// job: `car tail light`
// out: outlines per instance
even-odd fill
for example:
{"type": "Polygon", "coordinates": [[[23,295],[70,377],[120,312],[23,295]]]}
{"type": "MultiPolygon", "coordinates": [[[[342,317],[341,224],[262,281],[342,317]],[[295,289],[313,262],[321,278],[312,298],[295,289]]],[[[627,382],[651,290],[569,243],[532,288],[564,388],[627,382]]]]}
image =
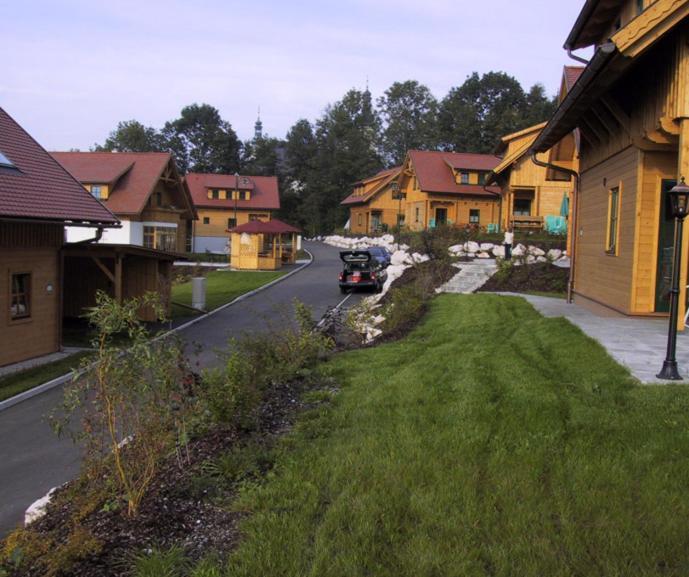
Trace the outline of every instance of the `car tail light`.
{"type": "Polygon", "coordinates": [[[373,271],[370,275],[371,280],[376,280],[376,275],[373,271]]]}
{"type": "Polygon", "coordinates": [[[344,275],[341,271],[339,274],[339,281],[343,281],[344,279],[344,275]]]}

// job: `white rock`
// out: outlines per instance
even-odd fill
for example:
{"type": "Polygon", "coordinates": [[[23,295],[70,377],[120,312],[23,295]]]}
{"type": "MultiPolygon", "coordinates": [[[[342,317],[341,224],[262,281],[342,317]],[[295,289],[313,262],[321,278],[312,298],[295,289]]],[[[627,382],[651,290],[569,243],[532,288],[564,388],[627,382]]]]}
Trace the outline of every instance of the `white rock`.
{"type": "Polygon", "coordinates": [[[411,256],[414,263],[421,263],[430,260],[430,259],[431,258],[426,255],[422,255],[418,253],[414,252],[411,256]]]}
{"type": "Polygon", "coordinates": [[[405,251],[399,250],[392,253],[390,261],[392,265],[399,265],[404,264],[409,256],[405,251]]]}
{"type": "Polygon", "coordinates": [[[448,248],[448,253],[456,255],[460,253],[460,252],[464,252],[464,245],[462,244],[456,244],[458,245],[453,245],[448,248]]]}
{"type": "Polygon", "coordinates": [[[491,258],[491,255],[487,252],[483,252],[483,251],[476,254],[477,258],[482,259],[487,259],[491,258]]]}
{"type": "Polygon", "coordinates": [[[499,245],[495,245],[492,251],[492,252],[494,256],[504,258],[505,254],[505,251],[504,246],[499,245]]]}
{"type": "Polygon", "coordinates": [[[54,487],[43,497],[37,500],[28,507],[25,512],[24,524],[27,525],[39,519],[45,515],[47,506],[52,498],[53,493],[56,491],[57,487],[54,487]]]}
{"type": "Polygon", "coordinates": [[[536,262],[536,257],[532,255],[527,255],[526,259],[526,263],[528,264],[532,264],[536,262]]]}
{"type": "Polygon", "coordinates": [[[468,241],[465,245],[465,250],[470,253],[475,253],[479,251],[480,249],[480,245],[476,242],[472,241],[468,241]]]}
{"type": "Polygon", "coordinates": [[[535,246],[529,246],[528,253],[532,255],[537,257],[539,256],[543,256],[546,254],[545,251],[535,246]]]}
{"type": "Polygon", "coordinates": [[[399,245],[399,250],[408,251],[410,247],[406,244],[403,244],[399,245]]]}
{"type": "Polygon", "coordinates": [[[561,250],[557,249],[549,249],[547,253],[547,257],[549,260],[554,261],[560,258],[563,254],[561,250]]]}
{"type": "Polygon", "coordinates": [[[374,325],[378,325],[384,322],[385,321],[385,317],[381,315],[376,315],[378,316],[373,317],[372,322],[374,325]]]}
{"type": "Polygon", "coordinates": [[[526,251],[526,247],[523,246],[525,245],[519,244],[517,246],[513,248],[512,253],[513,255],[518,256],[522,256],[524,255],[526,251]]]}
{"type": "Polygon", "coordinates": [[[536,257],[537,262],[541,263],[545,262],[548,262],[548,259],[544,256],[540,256],[536,257]]]}
{"type": "Polygon", "coordinates": [[[480,250],[482,251],[489,252],[493,249],[495,245],[492,243],[481,243],[480,246],[480,250]]]}

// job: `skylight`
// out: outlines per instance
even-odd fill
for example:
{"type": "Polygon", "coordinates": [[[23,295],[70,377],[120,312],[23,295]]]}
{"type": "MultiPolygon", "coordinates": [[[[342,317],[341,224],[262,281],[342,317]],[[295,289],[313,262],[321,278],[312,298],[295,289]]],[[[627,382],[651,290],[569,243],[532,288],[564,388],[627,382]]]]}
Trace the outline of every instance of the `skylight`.
{"type": "Polygon", "coordinates": [[[4,155],[2,151],[0,151],[0,167],[13,168],[15,168],[15,165],[4,155]]]}

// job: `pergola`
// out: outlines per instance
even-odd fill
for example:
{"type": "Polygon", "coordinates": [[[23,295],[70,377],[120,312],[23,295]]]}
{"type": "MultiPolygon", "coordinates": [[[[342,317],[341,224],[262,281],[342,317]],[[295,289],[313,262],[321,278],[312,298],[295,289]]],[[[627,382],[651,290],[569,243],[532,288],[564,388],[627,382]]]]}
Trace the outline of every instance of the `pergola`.
{"type": "Polygon", "coordinates": [[[277,270],[284,264],[290,264],[295,262],[297,249],[297,236],[301,231],[295,227],[276,219],[265,222],[257,220],[249,222],[228,230],[231,235],[231,248],[230,263],[233,268],[245,270],[277,270]]]}

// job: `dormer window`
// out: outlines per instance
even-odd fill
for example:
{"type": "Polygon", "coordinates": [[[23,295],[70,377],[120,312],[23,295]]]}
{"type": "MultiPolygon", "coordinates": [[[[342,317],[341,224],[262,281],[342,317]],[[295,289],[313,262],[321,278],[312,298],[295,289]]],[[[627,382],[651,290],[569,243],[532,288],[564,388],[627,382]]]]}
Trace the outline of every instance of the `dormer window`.
{"type": "Polygon", "coordinates": [[[102,187],[99,185],[91,185],[90,190],[91,195],[95,198],[100,200],[101,198],[102,200],[102,187]]]}
{"type": "Polygon", "coordinates": [[[210,189],[208,192],[208,198],[211,199],[219,199],[220,197],[220,190],[218,189],[210,189]]]}
{"type": "Polygon", "coordinates": [[[469,184],[469,173],[467,172],[461,172],[460,175],[460,183],[463,184],[469,184]]]}
{"type": "Polygon", "coordinates": [[[0,152],[0,167],[7,168],[16,168],[16,167],[12,161],[1,151],[0,152]]]}

